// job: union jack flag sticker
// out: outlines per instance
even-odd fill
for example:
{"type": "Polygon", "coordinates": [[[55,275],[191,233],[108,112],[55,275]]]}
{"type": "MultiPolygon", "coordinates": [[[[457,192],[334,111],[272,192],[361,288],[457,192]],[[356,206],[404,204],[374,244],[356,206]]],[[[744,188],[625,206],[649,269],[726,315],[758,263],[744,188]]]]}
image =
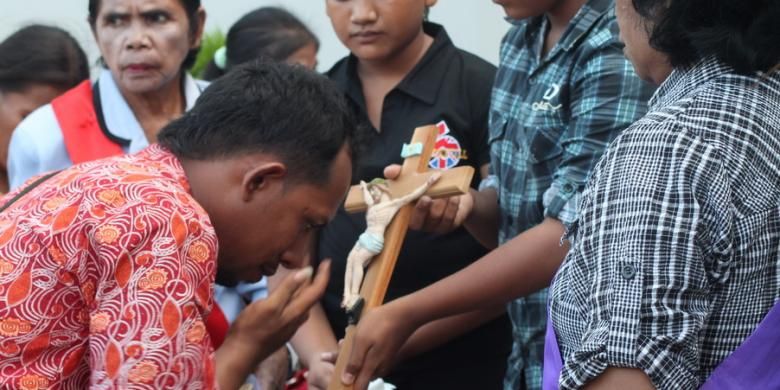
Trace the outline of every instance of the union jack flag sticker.
{"type": "Polygon", "coordinates": [[[446,170],[456,166],[462,158],[462,150],[458,140],[449,134],[450,130],[445,121],[441,120],[436,126],[438,130],[438,134],[431,159],[429,161],[429,167],[433,169],[446,170]]]}

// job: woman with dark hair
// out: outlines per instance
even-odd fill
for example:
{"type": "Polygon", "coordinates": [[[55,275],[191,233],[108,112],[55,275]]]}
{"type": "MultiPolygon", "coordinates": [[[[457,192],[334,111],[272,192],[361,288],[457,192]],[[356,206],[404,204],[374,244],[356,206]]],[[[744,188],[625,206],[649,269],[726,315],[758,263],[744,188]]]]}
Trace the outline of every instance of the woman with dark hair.
{"type": "Polygon", "coordinates": [[[103,68],[95,84],[86,81],[33,113],[15,130],[11,140],[8,161],[9,178],[12,189],[31,177],[42,172],[64,168],[73,164],[124,153],[132,153],[140,150],[156,140],[156,135],[161,128],[193,105],[205,85],[196,81],[185,72],[193,61],[199,47],[206,15],[198,0],[114,0],[110,1],[90,0],[88,4],[88,20],[102,57],[103,68]]]}
{"type": "Polygon", "coordinates": [[[550,315],[553,327],[548,329],[545,375],[551,387],[576,388],[590,383],[595,388],[728,389],[780,388],[780,368],[776,355],[780,339],[780,279],[776,276],[780,260],[780,84],[780,1],[694,0],[617,0],[616,9],[626,53],[639,75],[661,85],[650,103],[650,112],[618,137],[593,173],[581,205],[581,220],[568,232],[572,248],[557,274],[551,290],[550,315]]]}
{"type": "Polygon", "coordinates": [[[30,25],[19,30],[0,43],[0,193],[5,193],[9,189],[7,165],[8,146],[13,129],[28,115],[37,108],[48,103],[54,98],[89,77],[89,71],[86,56],[76,40],[64,30],[55,27],[40,25],[30,25]]]}
{"type": "Polygon", "coordinates": [[[516,259],[497,249],[497,255],[418,292],[386,304],[361,318],[344,380],[361,382],[389,361],[404,339],[422,324],[534,292],[554,279],[550,288],[549,317],[545,347],[544,389],[637,389],[780,389],[780,364],[776,356],[780,343],[780,182],[780,22],[780,2],[757,0],[616,0],[616,11],[626,54],[641,77],[661,85],[650,102],[649,112],[615,138],[592,173],[579,206],[579,219],[567,227],[564,243],[572,247],[556,273],[555,266],[538,259],[516,259]]]}
{"type": "Polygon", "coordinates": [[[265,59],[278,62],[286,62],[292,64],[300,64],[312,70],[316,68],[317,62],[316,58],[319,47],[319,42],[317,38],[301,21],[288,11],[277,7],[263,7],[247,13],[232,26],[228,32],[225,45],[216,52],[214,58],[209,64],[204,74],[204,79],[211,81],[221,76],[234,66],[256,59],[265,59]]]}

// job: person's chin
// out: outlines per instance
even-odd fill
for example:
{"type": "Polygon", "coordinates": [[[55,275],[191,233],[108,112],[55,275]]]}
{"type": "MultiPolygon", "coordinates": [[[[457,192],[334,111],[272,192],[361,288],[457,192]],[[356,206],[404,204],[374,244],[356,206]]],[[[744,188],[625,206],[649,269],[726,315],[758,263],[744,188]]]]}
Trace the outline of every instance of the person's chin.
{"type": "Polygon", "coordinates": [[[386,60],[389,57],[388,50],[385,49],[374,44],[368,45],[353,44],[349,46],[351,53],[361,61],[377,62],[386,60]]]}
{"type": "Polygon", "coordinates": [[[148,93],[160,90],[163,86],[163,81],[159,76],[150,74],[148,75],[133,75],[129,77],[123,77],[121,83],[122,89],[132,93],[141,94],[148,93]]]}
{"type": "Polygon", "coordinates": [[[505,4],[502,2],[498,2],[494,1],[497,5],[501,6],[504,12],[506,18],[513,21],[518,21],[529,18],[533,17],[538,16],[544,12],[536,13],[532,10],[513,4],[505,4]]]}
{"type": "Polygon", "coordinates": [[[217,270],[217,273],[215,279],[216,284],[226,287],[232,287],[237,285],[240,281],[235,277],[231,274],[217,270]]]}
{"type": "Polygon", "coordinates": [[[247,283],[254,283],[259,282],[262,278],[266,276],[265,269],[252,269],[248,270],[241,275],[241,281],[247,283]]]}

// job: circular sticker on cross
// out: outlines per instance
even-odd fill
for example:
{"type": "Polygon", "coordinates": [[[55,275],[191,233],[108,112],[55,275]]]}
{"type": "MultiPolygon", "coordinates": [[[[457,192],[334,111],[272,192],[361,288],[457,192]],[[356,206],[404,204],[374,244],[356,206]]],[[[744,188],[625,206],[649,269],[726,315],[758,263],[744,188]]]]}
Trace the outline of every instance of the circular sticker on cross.
{"type": "Polygon", "coordinates": [[[457,139],[449,134],[450,130],[445,121],[441,120],[436,126],[438,130],[438,133],[433,153],[429,162],[429,167],[433,169],[446,170],[457,166],[462,156],[462,149],[457,139]]]}

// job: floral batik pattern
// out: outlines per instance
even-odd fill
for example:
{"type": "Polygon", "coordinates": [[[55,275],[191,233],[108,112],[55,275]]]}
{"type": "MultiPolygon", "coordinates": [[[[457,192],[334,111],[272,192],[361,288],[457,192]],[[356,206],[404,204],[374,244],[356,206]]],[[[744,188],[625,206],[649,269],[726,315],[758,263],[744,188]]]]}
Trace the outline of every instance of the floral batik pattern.
{"type": "MultiPolygon", "coordinates": [[[[83,164],[64,170],[33,189],[0,214],[0,388],[32,389],[47,388],[192,388],[214,388],[214,352],[203,321],[211,308],[216,267],[217,240],[207,214],[193,199],[182,167],[173,155],[160,146],[152,146],[141,153],[83,164]]],[[[16,194],[12,192],[0,201],[3,205],[16,194]]]]}

